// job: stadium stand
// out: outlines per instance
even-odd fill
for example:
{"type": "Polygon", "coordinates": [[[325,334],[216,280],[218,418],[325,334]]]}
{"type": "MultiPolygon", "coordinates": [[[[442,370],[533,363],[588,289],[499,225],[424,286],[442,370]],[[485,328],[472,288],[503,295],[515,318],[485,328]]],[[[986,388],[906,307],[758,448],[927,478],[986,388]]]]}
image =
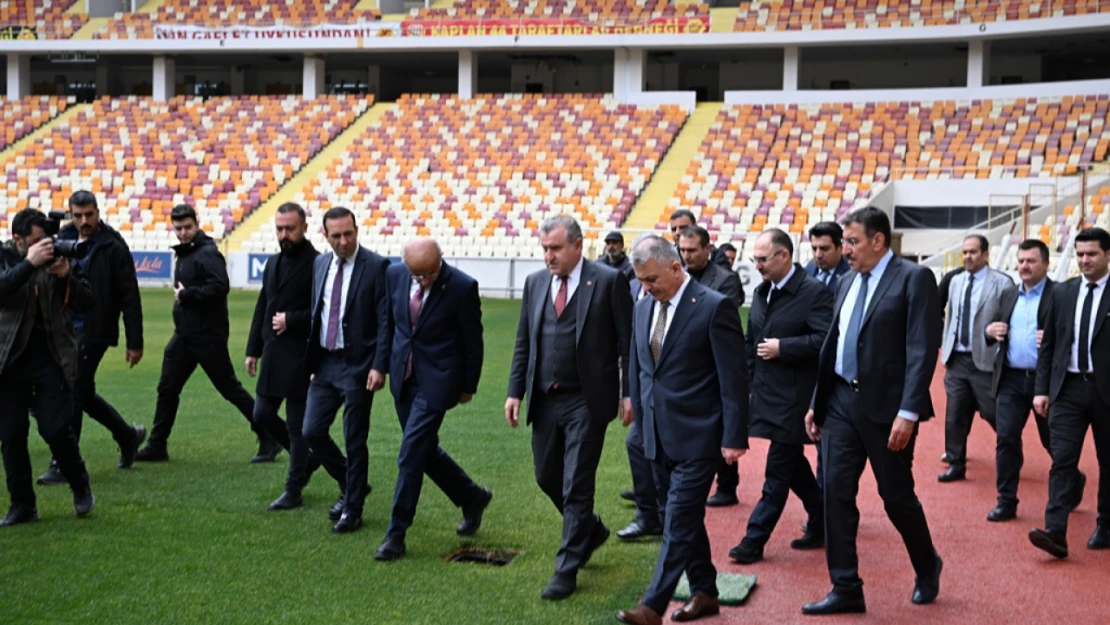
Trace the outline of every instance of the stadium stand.
{"type": "Polygon", "coordinates": [[[414,9],[412,13],[415,18],[429,20],[458,18],[463,19],[575,19],[589,21],[610,21],[630,23],[661,17],[693,17],[709,15],[709,6],[705,4],[685,4],[680,6],[671,0],[458,0],[453,6],[445,8],[414,9]]]}
{"type": "MultiPolygon", "coordinates": [[[[619,104],[609,97],[591,95],[484,95],[469,101],[436,95],[404,97],[316,179],[294,198],[317,220],[332,205],[352,208],[363,226],[363,243],[396,255],[405,239],[422,233],[441,237],[448,255],[489,256],[536,255],[533,233],[544,216],[565,212],[576,214],[594,247],[598,232],[621,225],[685,120],[686,112],[678,107],[639,107],[619,104]]],[[[246,251],[276,250],[272,227],[267,224],[246,243],[246,251]]]]}
{"type": "Polygon", "coordinates": [[[0,112],[4,132],[0,135],[0,152],[51,120],[73,103],[65,97],[39,96],[30,96],[15,100],[5,100],[0,112]]]}
{"type": "MultiPolygon", "coordinates": [[[[51,39],[65,39],[71,37],[87,20],[87,14],[65,14],[78,0],[5,0],[0,3],[0,29],[6,30],[11,29],[16,30],[27,29],[35,35],[30,38],[51,39]]],[[[19,33],[13,33],[15,38],[19,38],[19,33]]]]}
{"type": "Polygon", "coordinates": [[[186,202],[195,205],[203,228],[219,240],[371,105],[370,99],[331,96],[310,100],[295,97],[255,97],[209,99],[177,98],[165,103],[137,97],[99,100],[18,153],[4,155],[3,166],[8,192],[0,197],[0,228],[7,228],[7,216],[24,208],[63,209],[73,190],[90,189],[100,198],[103,218],[120,231],[134,249],[164,250],[174,243],[167,215],[175,204],[186,202]]]}
{"type": "Polygon", "coordinates": [[[806,241],[808,228],[820,221],[839,218],[857,203],[867,199],[874,185],[893,179],[1040,177],[1073,175],[1084,165],[1105,160],[1110,146],[1110,96],[994,100],[798,105],[744,105],[723,107],[670,202],[660,213],[657,228],[665,228],[669,214],[680,207],[693,210],[718,241],[731,240],[740,252],[745,233],[782,226],[806,241]]]}
{"type": "Polygon", "coordinates": [[[1031,2],[1020,0],[969,0],[961,2],[920,0],[755,0],[742,4],[736,18],[735,30],[749,32],[832,29],[911,27],[968,24],[981,24],[987,22],[1086,15],[1102,12],[1110,12],[1110,4],[1104,0],[1074,0],[1031,2]]]}
{"type": "Polygon", "coordinates": [[[168,0],[154,13],[119,13],[93,36],[98,39],[149,39],[155,36],[154,27],[156,23],[197,26],[211,28],[228,28],[234,26],[264,27],[277,25],[296,26],[309,26],[321,24],[348,24],[381,20],[381,11],[356,9],[359,0],[305,0],[297,2],[287,2],[264,0],[168,0]]]}

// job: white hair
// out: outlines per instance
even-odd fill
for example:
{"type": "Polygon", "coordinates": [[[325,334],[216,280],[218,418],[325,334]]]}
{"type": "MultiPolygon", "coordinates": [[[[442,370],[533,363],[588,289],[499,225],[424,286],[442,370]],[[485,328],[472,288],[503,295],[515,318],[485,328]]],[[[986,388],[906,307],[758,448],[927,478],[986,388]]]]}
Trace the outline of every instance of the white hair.
{"type": "Polygon", "coordinates": [[[647,234],[637,238],[633,245],[630,257],[633,265],[640,266],[651,259],[667,264],[681,261],[678,253],[673,244],[665,238],[652,234],[647,234]]]}

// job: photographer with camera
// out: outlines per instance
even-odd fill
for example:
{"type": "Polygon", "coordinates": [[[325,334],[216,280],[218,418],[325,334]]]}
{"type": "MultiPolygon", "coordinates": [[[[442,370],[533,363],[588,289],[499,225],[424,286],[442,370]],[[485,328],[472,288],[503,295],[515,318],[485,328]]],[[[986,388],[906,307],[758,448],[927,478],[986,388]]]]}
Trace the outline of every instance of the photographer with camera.
{"type": "Polygon", "coordinates": [[[60,224],[35,209],[23,209],[11,221],[13,240],[0,248],[0,440],[11,507],[0,526],[14,525],[38,520],[30,457],[28,449],[29,414],[33,413],[38,423],[39,432],[50,448],[73,492],[75,514],[82,517],[93,511],[94,499],[76,438],[70,426],[73,408],[72,392],[77,378],[77,338],[73,323],[73,313],[88,311],[94,304],[92,289],[79,271],[71,268],[71,257],[82,252],[80,244],[56,243],[51,236],[60,224]]]}
{"type": "MultiPolygon", "coordinates": [[[[119,321],[122,313],[126,336],[126,361],[133,367],[138,364],[143,355],[142,308],[134,263],[127,244],[118,232],[100,220],[96,197],[91,192],[82,190],[73,194],[68,201],[72,223],[63,227],[58,234],[58,240],[77,243],[83,250],[72,263],[90,283],[97,305],[85,313],[74,313],[74,324],[78,334],[77,379],[73,392],[74,407],[71,425],[76,438],[80,442],[84,412],[110,431],[120,450],[119,468],[131,468],[139,447],[146,436],[146,429],[140,425],[131,426],[110,403],[96,393],[95,376],[106,351],[119,344],[119,321]]],[[[39,484],[47,485],[64,483],[65,479],[52,458],[48,471],[37,479],[39,484]]]]}

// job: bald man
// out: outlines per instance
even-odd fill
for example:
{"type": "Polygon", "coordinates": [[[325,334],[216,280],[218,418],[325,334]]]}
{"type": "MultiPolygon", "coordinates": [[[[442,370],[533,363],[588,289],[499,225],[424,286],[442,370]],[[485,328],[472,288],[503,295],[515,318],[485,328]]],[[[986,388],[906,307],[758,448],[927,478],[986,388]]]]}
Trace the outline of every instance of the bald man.
{"type": "Polygon", "coordinates": [[[387,561],[401,558],[406,554],[405,535],[413,522],[425,473],[462,510],[463,518],[456,530],[461,537],[476,534],[492,495],[490,490],[479,486],[439,447],[438,432],[447,411],[459,404],[469,403],[477,391],[483,360],[483,331],[478,284],[472,277],[443,263],[440,248],[433,239],[419,238],[405,245],[402,265],[393,265],[387,270],[392,338],[390,385],[403,434],[398,457],[398,474],[390,523],[385,538],[375,554],[377,560],[387,561]]]}

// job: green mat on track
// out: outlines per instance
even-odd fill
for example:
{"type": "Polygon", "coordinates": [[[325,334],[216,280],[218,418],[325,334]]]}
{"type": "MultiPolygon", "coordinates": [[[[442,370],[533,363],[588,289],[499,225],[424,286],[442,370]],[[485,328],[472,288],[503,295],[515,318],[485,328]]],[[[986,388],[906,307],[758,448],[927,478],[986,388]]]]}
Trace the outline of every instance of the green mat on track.
{"type": "MultiPolygon", "coordinates": [[[[729,573],[718,573],[717,584],[719,595],[718,599],[720,604],[733,606],[742,604],[746,601],[757,582],[757,575],[752,575],[729,573]]],[[[673,596],[675,601],[686,601],[690,599],[690,591],[688,579],[684,573],[673,596]]]]}

